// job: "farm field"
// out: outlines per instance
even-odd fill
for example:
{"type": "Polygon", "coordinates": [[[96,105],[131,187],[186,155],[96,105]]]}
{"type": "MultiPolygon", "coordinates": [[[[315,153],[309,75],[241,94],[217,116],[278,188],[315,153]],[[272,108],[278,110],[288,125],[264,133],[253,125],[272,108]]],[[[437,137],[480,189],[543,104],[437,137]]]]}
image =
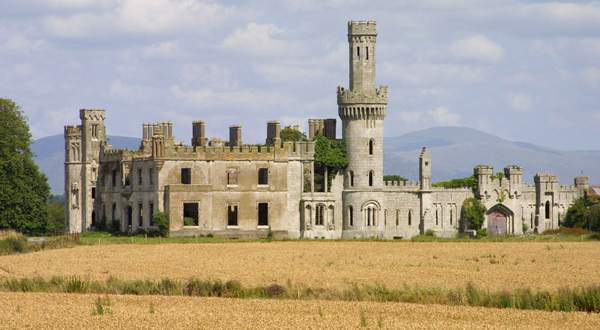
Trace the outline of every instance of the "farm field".
{"type": "Polygon", "coordinates": [[[296,328],[336,328],[341,329],[365,327],[370,328],[498,328],[519,328],[556,329],[566,328],[597,329],[600,325],[600,314],[574,312],[570,313],[481,308],[397,303],[280,300],[268,299],[255,300],[247,299],[201,298],[152,296],[106,296],[74,294],[21,293],[0,293],[0,328],[26,328],[35,329],[58,328],[72,329],[95,328],[127,329],[132,328],[209,328],[214,329],[251,328],[291,329],[296,328]],[[110,299],[110,306],[106,306],[102,315],[97,314],[95,306],[98,297],[110,299]]]}
{"type": "Polygon", "coordinates": [[[188,279],[192,277],[207,280],[236,280],[247,286],[291,283],[318,288],[346,288],[354,284],[384,285],[389,288],[401,287],[405,284],[428,288],[463,288],[470,282],[481,288],[493,290],[524,288],[552,290],[567,286],[576,287],[600,284],[600,244],[593,242],[505,242],[501,243],[423,242],[340,242],[292,241],[288,242],[261,242],[193,244],[155,244],[151,245],[129,244],[82,246],[0,257],[0,277],[24,278],[80,275],[84,279],[105,279],[112,277],[123,279],[188,279]]]}

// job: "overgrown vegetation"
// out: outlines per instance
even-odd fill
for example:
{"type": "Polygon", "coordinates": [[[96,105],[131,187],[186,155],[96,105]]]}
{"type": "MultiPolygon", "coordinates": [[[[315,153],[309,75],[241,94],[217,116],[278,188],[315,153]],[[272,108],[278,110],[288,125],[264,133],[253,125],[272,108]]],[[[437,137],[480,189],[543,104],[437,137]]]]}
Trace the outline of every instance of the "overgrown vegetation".
{"type": "Polygon", "coordinates": [[[568,209],[565,217],[561,225],[568,227],[585,229],[591,231],[600,232],[600,197],[596,196],[585,196],[585,197],[577,199],[572,206],[568,209]]]}
{"type": "Polygon", "coordinates": [[[472,188],[476,188],[478,183],[477,179],[474,175],[469,177],[453,179],[447,181],[437,182],[432,184],[433,187],[448,188],[466,188],[464,187],[472,188]]]}
{"type": "MultiPolygon", "coordinates": [[[[41,277],[25,278],[5,278],[0,281],[0,290],[12,292],[90,293],[99,294],[140,295],[192,296],[203,297],[299,299],[341,300],[348,301],[407,302],[412,303],[523,309],[573,312],[571,311],[600,312],[600,286],[562,288],[556,291],[536,291],[526,288],[513,290],[493,291],[482,289],[470,284],[463,288],[448,289],[440,288],[424,288],[417,286],[406,286],[396,289],[387,288],[383,285],[353,285],[345,289],[325,288],[315,288],[288,283],[286,286],[275,283],[263,286],[245,287],[238,281],[202,280],[198,279],[176,280],[166,278],[158,281],[148,280],[122,280],[111,277],[105,281],[84,279],[74,276],[69,277],[53,277],[47,280],[41,277]]],[[[99,316],[110,310],[110,300],[98,298],[93,308],[99,316]]]]}
{"type": "Polygon", "coordinates": [[[287,126],[280,131],[280,137],[282,141],[282,142],[295,141],[305,141],[307,140],[306,135],[297,129],[293,127],[287,126]]]}
{"type": "Polygon", "coordinates": [[[0,99],[0,229],[10,229],[29,234],[37,234],[44,233],[53,225],[49,223],[47,202],[50,196],[50,190],[47,180],[33,160],[33,154],[31,150],[32,139],[25,116],[20,107],[10,99],[0,99]]]}
{"type": "Polygon", "coordinates": [[[484,205],[481,202],[481,201],[475,198],[467,198],[463,203],[461,211],[461,220],[463,221],[462,226],[464,229],[468,229],[475,230],[479,231],[484,221],[486,209],[484,205]]]}
{"type": "Polygon", "coordinates": [[[395,182],[402,181],[408,181],[408,179],[403,177],[399,175],[384,175],[383,178],[384,182],[391,181],[397,181],[395,182]]]}
{"type": "Polygon", "coordinates": [[[153,215],[153,222],[156,227],[157,227],[158,235],[159,235],[163,237],[168,237],[169,235],[170,229],[169,220],[167,216],[164,212],[158,212],[153,215]]]}
{"type": "Polygon", "coordinates": [[[8,231],[0,231],[0,255],[4,255],[21,253],[32,252],[43,250],[72,247],[80,244],[79,235],[67,235],[55,236],[44,238],[38,241],[29,242],[25,236],[15,231],[10,230],[8,231]]]}
{"type": "Polygon", "coordinates": [[[338,172],[346,168],[348,163],[344,140],[338,139],[330,139],[319,134],[315,139],[315,183],[324,181],[324,173],[327,168],[327,177],[328,187],[331,187],[331,181],[338,172]]]}

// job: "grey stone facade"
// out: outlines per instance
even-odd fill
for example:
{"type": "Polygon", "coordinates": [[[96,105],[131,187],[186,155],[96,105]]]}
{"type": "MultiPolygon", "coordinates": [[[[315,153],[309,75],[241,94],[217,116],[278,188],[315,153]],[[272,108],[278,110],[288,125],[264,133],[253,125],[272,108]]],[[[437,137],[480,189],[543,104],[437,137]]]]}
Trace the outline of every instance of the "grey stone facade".
{"type": "Polygon", "coordinates": [[[553,174],[537,173],[533,185],[524,184],[522,168],[516,165],[506,166],[502,176],[495,175],[492,167],[481,165],[473,170],[479,184],[476,189],[466,188],[449,189],[432,187],[431,176],[433,165],[430,151],[424,147],[419,155],[419,182],[383,182],[383,136],[388,94],[387,86],[376,87],[376,23],[372,21],[353,21],[348,23],[349,62],[350,76],[348,88],[337,87],[338,114],[342,122],[342,136],[346,144],[348,167],[329,181],[325,179],[318,182],[317,177],[328,177],[327,169],[318,169],[314,161],[315,135],[336,136],[335,119],[309,119],[309,142],[281,142],[279,121],[267,122],[266,145],[243,145],[241,125],[230,125],[228,141],[206,138],[206,122],[199,120],[192,123],[191,146],[175,141],[171,122],[143,124],[142,141],[139,150],[115,150],[106,142],[105,110],[80,110],[81,125],[65,127],[65,190],[68,228],[70,232],[80,232],[115,222],[123,232],[153,228],[152,214],[161,211],[168,215],[172,235],[201,235],[212,234],[233,237],[275,236],[294,238],[378,237],[387,239],[408,238],[430,230],[440,236],[453,236],[461,229],[460,215],[464,200],[471,197],[479,198],[489,210],[484,225],[492,234],[522,234],[524,229],[537,232],[558,227],[568,207],[589,189],[587,177],[576,177],[574,185],[562,186],[553,174]]]}

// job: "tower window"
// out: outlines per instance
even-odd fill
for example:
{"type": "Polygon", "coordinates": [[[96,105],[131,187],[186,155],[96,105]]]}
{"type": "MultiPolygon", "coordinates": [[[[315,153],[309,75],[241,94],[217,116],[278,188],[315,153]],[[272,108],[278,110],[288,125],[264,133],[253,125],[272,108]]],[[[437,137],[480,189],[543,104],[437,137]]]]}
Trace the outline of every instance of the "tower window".
{"type": "Polygon", "coordinates": [[[439,211],[436,209],[435,217],[436,221],[436,226],[439,225],[439,211]]]}
{"type": "Polygon", "coordinates": [[[369,179],[368,177],[369,182],[369,186],[373,186],[373,171],[370,171],[369,174],[369,179]]]}
{"type": "Polygon", "coordinates": [[[412,212],[410,209],[408,212],[408,225],[411,226],[412,224],[412,212]]]}
{"type": "Polygon", "coordinates": [[[453,210],[451,207],[450,212],[450,225],[454,224],[453,223],[453,210]]]}
{"type": "Polygon", "coordinates": [[[550,204],[548,200],[545,204],[545,219],[550,219],[550,204]]]}
{"type": "Polygon", "coordinates": [[[357,53],[357,57],[360,58],[360,47],[356,47],[357,53]]]}
{"type": "Polygon", "coordinates": [[[354,186],[354,175],[353,171],[351,171],[349,172],[350,186],[354,186]]]}
{"type": "Polygon", "coordinates": [[[369,60],[369,49],[370,48],[366,47],[366,52],[365,50],[366,56],[366,60],[369,60]]]}
{"type": "Polygon", "coordinates": [[[353,208],[354,207],[350,206],[348,208],[349,225],[349,226],[353,226],[353,208]]]}
{"type": "Polygon", "coordinates": [[[369,155],[373,155],[374,146],[374,142],[372,138],[370,141],[369,139],[369,155]]]}
{"type": "Polygon", "coordinates": [[[400,212],[397,208],[396,213],[396,226],[399,226],[399,214],[400,212]]]}

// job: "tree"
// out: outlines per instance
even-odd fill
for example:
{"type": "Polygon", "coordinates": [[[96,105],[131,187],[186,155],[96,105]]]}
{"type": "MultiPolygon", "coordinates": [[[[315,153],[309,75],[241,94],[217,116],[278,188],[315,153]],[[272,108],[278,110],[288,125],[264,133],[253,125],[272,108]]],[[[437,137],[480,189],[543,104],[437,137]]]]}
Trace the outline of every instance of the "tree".
{"type": "Polygon", "coordinates": [[[339,171],[345,169],[348,164],[344,140],[331,139],[321,135],[318,135],[315,139],[315,182],[320,181],[325,181],[322,177],[324,173],[323,171],[318,172],[319,169],[327,169],[327,178],[328,186],[331,187],[331,181],[339,171]]]}
{"type": "Polygon", "coordinates": [[[451,180],[434,183],[432,185],[433,187],[450,188],[464,188],[462,187],[476,188],[478,183],[476,177],[474,176],[470,176],[468,177],[455,179],[451,179],[451,180]]]}
{"type": "Polygon", "coordinates": [[[474,198],[467,198],[463,203],[461,214],[461,219],[463,222],[463,228],[468,229],[479,230],[484,222],[486,209],[484,205],[478,199],[474,198]]]}
{"type": "Polygon", "coordinates": [[[594,196],[587,196],[577,199],[568,209],[562,224],[567,227],[576,227],[594,231],[600,231],[600,197],[594,196]]]}
{"type": "Polygon", "coordinates": [[[289,126],[284,128],[280,131],[280,136],[282,141],[284,142],[293,141],[306,141],[306,136],[301,132],[297,129],[289,126]]]}
{"type": "Polygon", "coordinates": [[[30,147],[32,140],[26,118],[18,105],[9,99],[0,99],[0,229],[13,229],[24,233],[33,234],[43,233],[47,228],[48,215],[47,202],[49,198],[50,190],[46,179],[32,159],[33,155],[30,147]]]}
{"type": "Polygon", "coordinates": [[[384,175],[383,178],[384,181],[407,181],[409,180],[399,175],[384,175]]]}

